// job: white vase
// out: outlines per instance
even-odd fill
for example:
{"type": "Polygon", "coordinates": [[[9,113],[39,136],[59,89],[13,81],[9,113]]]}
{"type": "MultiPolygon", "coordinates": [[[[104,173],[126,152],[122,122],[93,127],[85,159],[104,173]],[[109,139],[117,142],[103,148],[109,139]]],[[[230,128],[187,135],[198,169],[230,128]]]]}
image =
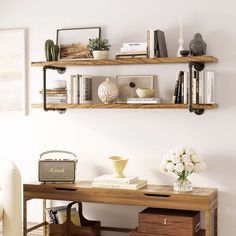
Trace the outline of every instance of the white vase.
{"type": "Polygon", "coordinates": [[[104,82],[99,85],[98,90],[98,95],[101,101],[106,104],[113,103],[117,98],[119,93],[118,88],[115,83],[111,82],[110,79],[107,78],[104,82]]]}
{"type": "Polygon", "coordinates": [[[106,59],[107,59],[108,55],[108,51],[107,50],[103,51],[95,50],[93,52],[93,56],[95,60],[106,59]]]}

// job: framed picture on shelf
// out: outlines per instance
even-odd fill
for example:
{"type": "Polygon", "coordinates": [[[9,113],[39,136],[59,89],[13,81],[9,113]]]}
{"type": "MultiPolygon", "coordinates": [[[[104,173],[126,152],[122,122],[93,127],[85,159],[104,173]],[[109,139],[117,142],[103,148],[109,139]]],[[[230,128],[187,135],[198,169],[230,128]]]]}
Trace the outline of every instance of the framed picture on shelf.
{"type": "Polygon", "coordinates": [[[117,103],[127,103],[127,98],[133,98],[138,97],[136,93],[136,89],[139,88],[148,88],[153,89],[154,77],[153,75],[118,75],[117,77],[116,75],[116,80],[117,86],[119,90],[119,95],[117,101],[117,103]]]}
{"type": "Polygon", "coordinates": [[[74,28],[58,29],[57,32],[57,44],[60,48],[59,57],[60,60],[77,59],[89,59],[93,58],[92,54],[87,47],[90,37],[91,39],[96,38],[100,38],[101,36],[101,28],[99,27],[90,27],[86,28],[74,28]]]}
{"type": "Polygon", "coordinates": [[[0,113],[8,115],[13,114],[17,114],[26,115],[26,53],[25,46],[26,42],[25,37],[25,29],[4,29],[0,31],[0,102],[0,113]]]}

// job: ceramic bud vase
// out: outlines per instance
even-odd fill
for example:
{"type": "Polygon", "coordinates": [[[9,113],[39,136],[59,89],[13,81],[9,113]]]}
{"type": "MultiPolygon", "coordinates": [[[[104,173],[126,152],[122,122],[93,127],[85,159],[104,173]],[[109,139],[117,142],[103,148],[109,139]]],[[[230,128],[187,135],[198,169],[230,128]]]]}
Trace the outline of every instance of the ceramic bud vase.
{"type": "Polygon", "coordinates": [[[127,158],[123,158],[118,156],[113,156],[108,158],[111,160],[114,174],[114,177],[119,178],[123,178],[125,177],[123,173],[123,171],[128,161],[128,159],[127,158]]]}
{"type": "Polygon", "coordinates": [[[110,79],[107,78],[106,81],[105,81],[99,85],[98,90],[98,95],[101,101],[106,104],[112,103],[117,99],[119,91],[118,92],[118,88],[115,83],[111,82],[110,79]]]}
{"type": "Polygon", "coordinates": [[[186,178],[179,178],[175,180],[174,183],[174,191],[181,192],[188,192],[192,191],[193,187],[192,189],[192,183],[186,178]]]}
{"type": "Polygon", "coordinates": [[[94,50],[93,52],[93,56],[95,60],[98,60],[107,59],[108,55],[108,51],[106,49],[105,51],[99,50],[94,50]]]}

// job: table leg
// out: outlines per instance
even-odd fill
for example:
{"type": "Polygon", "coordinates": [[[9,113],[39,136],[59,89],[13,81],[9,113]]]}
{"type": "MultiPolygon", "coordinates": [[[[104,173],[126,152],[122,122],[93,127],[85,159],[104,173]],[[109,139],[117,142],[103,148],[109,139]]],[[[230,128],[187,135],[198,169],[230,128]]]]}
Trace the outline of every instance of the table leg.
{"type": "MultiPolygon", "coordinates": [[[[45,211],[46,205],[46,199],[43,199],[43,222],[46,222],[46,215],[45,211]]],[[[43,226],[43,236],[46,236],[47,231],[46,233],[46,227],[48,226],[43,226]]]]}
{"type": "Polygon", "coordinates": [[[218,208],[215,208],[214,213],[214,236],[217,236],[218,234],[218,208]]]}
{"type": "Polygon", "coordinates": [[[24,198],[23,203],[23,216],[24,214],[23,219],[23,235],[26,236],[27,236],[27,200],[28,199],[24,198]]]}
{"type": "Polygon", "coordinates": [[[206,210],[205,213],[205,226],[206,232],[205,236],[211,236],[211,211],[210,210],[206,210]]]}

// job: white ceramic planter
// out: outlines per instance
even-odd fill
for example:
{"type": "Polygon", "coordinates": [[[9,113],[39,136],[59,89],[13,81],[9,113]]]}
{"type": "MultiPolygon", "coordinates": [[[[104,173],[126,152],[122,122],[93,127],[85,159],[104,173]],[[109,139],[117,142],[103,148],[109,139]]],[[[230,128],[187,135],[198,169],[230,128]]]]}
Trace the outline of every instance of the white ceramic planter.
{"type": "Polygon", "coordinates": [[[101,59],[107,59],[108,55],[108,51],[93,51],[93,55],[94,59],[98,60],[101,59]]]}

